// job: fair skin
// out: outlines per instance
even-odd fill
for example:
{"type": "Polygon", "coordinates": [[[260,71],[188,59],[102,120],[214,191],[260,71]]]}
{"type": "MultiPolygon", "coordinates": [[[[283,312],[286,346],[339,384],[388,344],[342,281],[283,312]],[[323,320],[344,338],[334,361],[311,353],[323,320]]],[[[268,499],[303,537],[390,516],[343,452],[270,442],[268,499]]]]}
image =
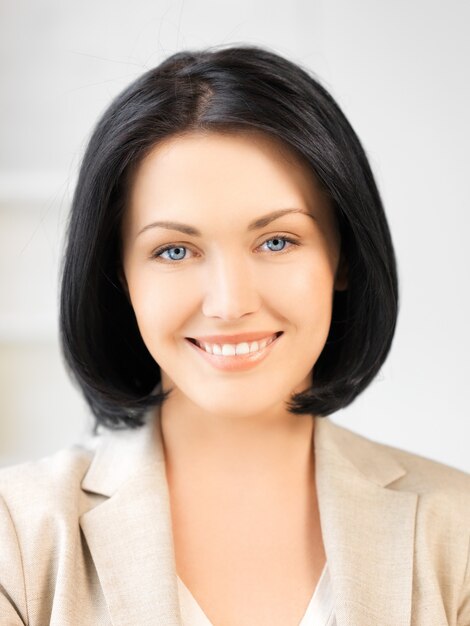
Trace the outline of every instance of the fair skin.
{"type": "Polygon", "coordinates": [[[220,134],[212,132],[173,137],[153,148],[137,169],[130,191],[128,208],[123,221],[123,281],[145,344],[161,369],[163,390],[173,390],[161,409],[160,421],[170,495],[177,572],[215,626],[241,624],[297,625],[302,617],[325,563],[316,495],[313,440],[315,419],[310,415],[290,415],[285,405],[292,394],[312,385],[312,369],[325,344],[331,320],[334,290],[347,287],[346,270],[340,253],[341,244],[332,209],[309,168],[275,140],[259,133],[220,134]],[[245,371],[221,371],[206,361],[184,338],[206,335],[226,335],[261,330],[284,332],[265,360],[245,371]],[[189,224],[200,231],[201,237],[153,225],[160,220],[189,224]],[[276,210],[296,208],[258,229],[247,229],[251,222],[276,210]],[[166,243],[175,246],[157,257],[155,251],[166,243]],[[298,245],[282,241],[282,236],[294,239],[298,245]]]}

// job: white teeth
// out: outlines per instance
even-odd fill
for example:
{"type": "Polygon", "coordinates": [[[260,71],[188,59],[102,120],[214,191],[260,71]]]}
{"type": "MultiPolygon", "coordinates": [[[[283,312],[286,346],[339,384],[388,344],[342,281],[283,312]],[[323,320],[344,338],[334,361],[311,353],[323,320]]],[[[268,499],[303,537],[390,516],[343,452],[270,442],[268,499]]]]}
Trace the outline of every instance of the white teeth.
{"type": "Polygon", "coordinates": [[[236,353],[236,346],[232,344],[233,345],[228,344],[224,344],[223,346],[222,344],[222,355],[235,355],[236,353]]]}
{"type": "Polygon", "coordinates": [[[236,354],[239,355],[244,354],[248,354],[250,351],[250,346],[248,343],[244,342],[244,343],[237,344],[236,349],[236,354]]]}
{"type": "Polygon", "coordinates": [[[222,344],[224,345],[203,343],[198,342],[196,343],[208,353],[220,356],[228,356],[241,355],[256,352],[263,349],[273,341],[277,337],[273,336],[259,341],[255,341],[250,343],[244,342],[237,344],[222,344]]]}

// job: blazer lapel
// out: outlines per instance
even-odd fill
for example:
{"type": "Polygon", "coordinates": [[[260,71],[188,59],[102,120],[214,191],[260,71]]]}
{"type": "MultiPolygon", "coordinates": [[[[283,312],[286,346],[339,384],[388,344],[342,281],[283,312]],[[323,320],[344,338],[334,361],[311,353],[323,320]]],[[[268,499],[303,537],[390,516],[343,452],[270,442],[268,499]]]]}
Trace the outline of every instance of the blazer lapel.
{"type": "Polygon", "coordinates": [[[411,610],[415,519],[418,497],[416,493],[395,490],[389,486],[407,472],[388,452],[386,448],[332,422],[327,418],[316,418],[314,436],[316,481],[322,533],[335,602],[335,613],[338,626],[409,626],[411,622],[411,610]]]}
{"type": "Polygon", "coordinates": [[[153,419],[150,413],[144,426],[136,431],[118,431],[107,433],[97,447],[92,463],[82,482],[82,487],[85,491],[103,496],[96,505],[81,516],[80,525],[91,553],[108,607],[113,626],[148,625],[181,626],[169,500],[163,452],[159,435],[159,420],[153,419]]]}
{"type": "MultiPolygon", "coordinates": [[[[383,447],[322,417],[314,420],[315,476],[323,539],[335,603],[336,626],[410,626],[415,520],[418,497],[416,493],[394,490],[391,484],[407,472],[383,447]]],[[[90,467],[82,482],[82,489],[92,495],[93,506],[80,517],[80,525],[91,553],[109,610],[113,626],[127,626],[131,624],[181,626],[169,496],[158,410],[150,411],[142,428],[136,430],[108,431],[99,441],[90,467]]]]}

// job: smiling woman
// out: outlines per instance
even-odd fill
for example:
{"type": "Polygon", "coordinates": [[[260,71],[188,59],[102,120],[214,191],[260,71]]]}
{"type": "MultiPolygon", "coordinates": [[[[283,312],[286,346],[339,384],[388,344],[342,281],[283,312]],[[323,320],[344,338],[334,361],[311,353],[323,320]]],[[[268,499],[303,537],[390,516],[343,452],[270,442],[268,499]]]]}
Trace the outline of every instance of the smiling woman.
{"type": "MultiPolygon", "coordinates": [[[[305,70],[270,52],[250,46],[204,53],[178,53],[138,79],[113,101],[94,131],[82,164],[69,225],[70,234],[63,271],[61,306],[61,331],[65,358],[96,416],[97,425],[138,427],[147,409],[160,406],[169,395],[167,385],[157,386],[167,372],[162,361],[184,348],[179,364],[191,369],[197,356],[181,338],[209,334],[232,335],[242,332],[283,331],[284,357],[304,373],[286,399],[290,414],[325,416],[351,403],[375,378],[391,346],[398,309],[397,272],[391,238],[380,199],[367,159],[355,133],[331,96],[305,70]],[[166,320],[178,315],[181,328],[174,328],[173,350],[158,353],[166,320]],[[286,303],[298,310],[301,301],[304,327],[294,331],[296,318],[289,320],[286,303]],[[301,346],[311,354],[300,364],[291,348],[301,346]],[[276,296],[284,305],[270,312],[269,305],[276,296]],[[201,309],[184,320],[194,305],[201,309]]],[[[236,394],[243,399],[249,386],[251,397],[265,366],[275,368],[276,376],[262,385],[290,385],[272,358],[235,383],[211,370],[212,394],[205,394],[207,402],[236,394]]],[[[207,371],[206,363],[198,357],[196,375],[207,371]]],[[[243,413],[244,407],[231,403],[224,411],[243,413]]]]}
{"type": "Polygon", "coordinates": [[[332,97],[307,70],[265,48],[242,46],[177,53],[141,76],[115,98],[96,125],[84,156],[71,210],[61,284],[60,325],[64,357],[96,420],[91,440],[44,459],[0,471],[0,614],[5,623],[62,626],[69,624],[203,626],[269,623],[273,626],[470,626],[470,476],[450,467],[368,439],[331,422],[328,416],[352,403],[376,377],[390,350],[398,314],[397,269],[390,231],[371,169],[358,137],[332,97]]]}

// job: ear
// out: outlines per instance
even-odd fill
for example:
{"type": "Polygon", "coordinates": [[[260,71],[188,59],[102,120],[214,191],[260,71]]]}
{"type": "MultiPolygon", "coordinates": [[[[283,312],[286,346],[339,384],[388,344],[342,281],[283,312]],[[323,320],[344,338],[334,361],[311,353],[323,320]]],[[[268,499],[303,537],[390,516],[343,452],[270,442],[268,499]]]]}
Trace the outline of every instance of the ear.
{"type": "Polygon", "coordinates": [[[348,268],[344,254],[341,251],[341,254],[337,269],[335,278],[334,289],[338,291],[343,291],[347,290],[348,286],[348,268]]]}

